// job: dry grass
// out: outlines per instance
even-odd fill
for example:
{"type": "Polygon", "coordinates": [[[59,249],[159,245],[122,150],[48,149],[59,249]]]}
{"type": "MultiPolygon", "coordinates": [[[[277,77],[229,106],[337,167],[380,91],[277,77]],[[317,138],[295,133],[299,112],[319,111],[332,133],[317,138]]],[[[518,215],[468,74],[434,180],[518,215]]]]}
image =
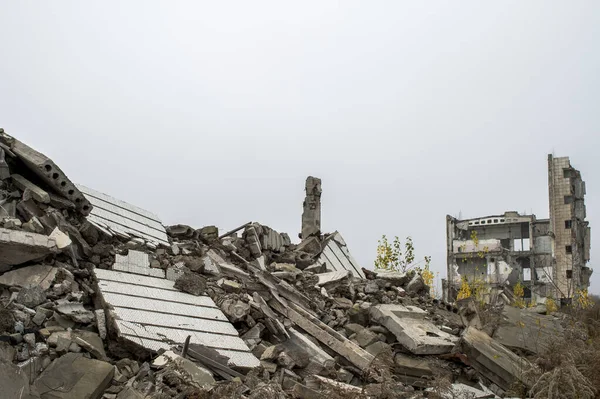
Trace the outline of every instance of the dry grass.
{"type": "Polygon", "coordinates": [[[587,309],[565,309],[568,316],[566,329],[564,338],[550,341],[546,350],[538,355],[535,361],[535,366],[527,372],[528,376],[534,379],[535,383],[529,393],[534,399],[553,399],[564,398],[589,399],[600,398],[600,374],[597,369],[600,364],[600,301],[597,297],[594,307],[587,309]]]}

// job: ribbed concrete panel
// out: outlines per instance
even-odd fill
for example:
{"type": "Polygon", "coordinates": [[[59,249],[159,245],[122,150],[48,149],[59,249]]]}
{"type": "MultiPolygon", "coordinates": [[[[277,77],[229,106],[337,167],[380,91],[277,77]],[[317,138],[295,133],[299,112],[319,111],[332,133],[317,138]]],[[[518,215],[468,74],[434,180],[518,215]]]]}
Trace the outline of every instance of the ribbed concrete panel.
{"type": "Polygon", "coordinates": [[[94,271],[99,280],[106,281],[110,281],[137,286],[143,286],[158,289],[168,290],[180,293],[181,292],[174,288],[174,282],[159,278],[114,271],[99,269],[95,269],[94,271]]]}
{"type": "Polygon", "coordinates": [[[110,293],[126,295],[130,297],[151,298],[159,298],[165,301],[188,304],[193,306],[212,307],[216,307],[214,303],[210,297],[202,296],[195,296],[191,295],[183,297],[178,291],[170,291],[163,289],[145,287],[110,281],[100,281],[99,286],[103,293],[110,293]]]}
{"type": "MultiPolygon", "coordinates": [[[[205,346],[217,349],[226,347],[231,350],[242,351],[247,351],[247,347],[244,342],[236,336],[226,336],[194,331],[189,331],[178,329],[169,329],[167,336],[169,341],[174,342],[183,342],[189,334],[191,337],[191,342],[202,342],[205,346]]],[[[156,341],[164,341],[162,335],[166,330],[160,327],[148,326],[141,327],[140,325],[119,320],[117,322],[123,334],[136,336],[156,341]]]]}
{"type": "Polygon", "coordinates": [[[165,270],[150,267],[150,259],[149,255],[141,251],[129,250],[127,255],[125,256],[117,254],[115,257],[115,262],[112,269],[116,271],[121,271],[129,273],[138,274],[155,277],[165,278],[165,270]]]}
{"type": "Polygon", "coordinates": [[[140,237],[152,242],[168,245],[168,240],[165,229],[160,220],[157,216],[147,211],[97,191],[81,185],[76,186],[93,206],[92,211],[89,216],[89,220],[108,227],[116,233],[128,236],[133,236],[140,237]]]}
{"type": "Polygon", "coordinates": [[[335,232],[327,239],[327,244],[319,257],[318,262],[320,263],[325,262],[328,268],[334,271],[341,271],[346,270],[351,272],[356,277],[365,278],[361,268],[350,253],[344,240],[339,232],[335,232]]]}
{"type": "MultiPolygon", "coordinates": [[[[250,352],[241,352],[224,349],[215,349],[220,355],[228,357],[229,361],[228,365],[233,367],[234,366],[246,368],[254,368],[260,366],[260,361],[250,352]]],[[[156,351],[163,349],[167,350],[173,345],[167,344],[169,343],[134,337],[126,337],[146,348],[156,351]]]]}
{"type": "Polygon", "coordinates": [[[213,348],[223,355],[229,357],[231,366],[250,368],[258,366],[260,362],[250,351],[233,326],[209,296],[195,296],[180,292],[173,288],[174,282],[165,279],[108,270],[96,269],[95,273],[98,280],[98,287],[104,300],[111,308],[111,316],[115,318],[118,335],[152,350],[168,349],[173,345],[183,343],[189,334],[192,342],[213,348]]]}
{"type": "MultiPolygon", "coordinates": [[[[159,301],[150,301],[146,298],[135,297],[124,294],[107,293],[104,293],[104,299],[116,307],[147,311],[165,314],[177,314],[192,317],[198,317],[198,305],[193,305],[167,301],[163,298],[159,301]]],[[[202,311],[202,318],[212,320],[216,320],[228,322],[221,310],[215,307],[204,307],[202,311]]]]}

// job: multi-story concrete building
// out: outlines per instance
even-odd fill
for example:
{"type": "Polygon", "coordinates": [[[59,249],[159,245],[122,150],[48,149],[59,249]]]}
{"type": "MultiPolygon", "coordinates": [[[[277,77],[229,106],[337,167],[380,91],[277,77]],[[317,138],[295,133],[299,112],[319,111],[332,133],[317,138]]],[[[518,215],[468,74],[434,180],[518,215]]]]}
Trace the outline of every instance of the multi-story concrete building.
{"type": "Polygon", "coordinates": [[[566,302],[572,298],[577,290],[587,288],[592,271],[587,265],[590,258],[590,228],[586,218],[584,201],[585,187],[580,172],[571,167],[568,157],[556,158],[549,154],[548,161],[549,195],[549,219],[538,219],[533,215],[521,215],[516,212],[507,212],[503,214],[462,220],[447,216],[447,279],[443,283],[445,300],[454,300],[464,279],[484,286],[491,301],[496,296],[507,298],[515,284],[521,282],[524,287],[526,299],[536,302],[543,302],[548,296],[566,302]]]}

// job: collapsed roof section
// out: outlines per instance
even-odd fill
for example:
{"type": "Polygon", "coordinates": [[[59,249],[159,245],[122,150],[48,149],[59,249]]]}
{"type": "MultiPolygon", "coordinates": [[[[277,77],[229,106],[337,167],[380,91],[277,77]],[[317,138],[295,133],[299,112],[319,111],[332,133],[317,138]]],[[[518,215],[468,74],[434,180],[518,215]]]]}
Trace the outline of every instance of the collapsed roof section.
{"type": "Polygon", "coordinates": [[[77,185],[77,188],[83,193],[85,197],[93,206],[91,213],[87,216],[88,221],[109,235],[117,235],[126,238],[136,238],[143,239],[150,246],[156,248],[159,244],[169,245],[165,228],[158,216],[150,212],[82,185],[77,185]]]}
{"type": "Polygon", "coordinates": [[[165,279],[109,270],[95,269],[99,291],[104,301],[111,309],[108,315],[109,322],[119,337],[154,351],[161,349],[169,350],[173,344],[182,344],[189,335],[192,342],[216,349],[219,354],[229,358],[229,365],[242,368],[252,368],[259,365],[259,360],[252,354],[247,346],[239,336],[237,331],[208,295],[196,296],[181,292],[174,287],[174,282],[165,279]]]}
{"type": "Polygon", "coordinates": [[[55,163],[45,155],[35,150],[24,143],[5,133],[3,129],[0,129],[0,142],[4,150],[15,156],[27,166],[29,170],[39,177],[50,187],[55,191],[74,203],[77,209],[84,215],[88,215],[92,210],[92,206],[77,187],[55,163]]]}

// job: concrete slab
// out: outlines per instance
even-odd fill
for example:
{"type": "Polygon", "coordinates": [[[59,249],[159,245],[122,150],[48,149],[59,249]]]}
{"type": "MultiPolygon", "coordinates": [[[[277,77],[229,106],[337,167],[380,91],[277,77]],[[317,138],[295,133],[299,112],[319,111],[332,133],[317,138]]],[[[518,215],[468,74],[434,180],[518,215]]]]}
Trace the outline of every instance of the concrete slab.
{"type": "Polygon", "coordinates": [[[165,279],[101,269],[95,269],[99,291],[104,301],[111,309],[106,309],[108,325],[119,337],[153,351],[161,349],[169,350],[173,344],[183,344],[189,334],[192,342],[215,349],[220,354],[229,358],[229,365],[245,368],[257,367],[260,363],[240,337],[237,331],[208,295],[196,296],[184,293],[174,288],[174,282],[165,279]]]}
{"type": "Polygon", "coordinates": [[[114,262],[112,269],[118,271],[155,277],[165,278],[165,270],[150,267],[150,259],[149,255],[143,252],[134,250],[129,250],[127,255],[115,254],[115,264],[114,262]]]}
{"type": "Polygon", "coordinates": [[[478,330],[473,327],[468,327],[463,333],[460,343],[460,348],[464,354],[468,355],[468,361],[471,366],[484,376],[502,389],[506,391],[513,387],[515,383],[519,382],[530,388],[532,383],[524,377],[524,371],[529,369],[531,366],[527,360],[518,356],[506,347],[493,339],[483,332],[478,330]]]}
{"type": "Polygon", "coordinates": [[[560,339],[564,330],[559,319],[551,315],[543,315],[527,310],[506,306],[503,311],[501,321],[493,336],[493,338],[501,344],[510,348],[522,350],[535,354],[548,347],[549,340],[560,339]]]}
{"type": "Polygon", "coordinates": [[[0,276],[0,286],[17,287],[23,287],[40,286],[43,290],[47,290],[50,288],[54,281],[58,268],[46,265],[33,265],[9,271],[0,276]]]}
{"type": "Polygon", "coordinates": [[[348,250],[347,245],[340,233],[336,231],[333,234],[329,235],[323,244],[323,249],[316,263],[325,263],[328,270],[335,271],[350,271],[355,277],[366,278],[361,268],[348,250]]]}
{"type": "Polygon", "coordinates": [[[51,159],[20,141],[4,133],[3,138],[11,143],[11,149],[35,174],[56,191],[73,202],[82,214],[87,215],[92,210],[92,206],[79,190],[69,179],[66,175],[51,159]]]}
{"type": "Polygon", "coordinates": [[[117,235],[123,236],[128,238],[139,237],[157,246],[162,245],[170,246],[165,228],[158,216],[150,212],[115,198],[87,187],[81,185],[77,185],[78,188],[94,207],[87,219],[92,223],[110,231],[117,235]]]}
{"type": "Polygon", "coordinates": [[[414,354],[425,355],[442,354],[449,353],[455,345],[459,338],[442,331],[429,321],[424,319],[426,312],[418,308],[414,307],[398,305],[378,305],[371,307],[370,312],[371,320],[380,324],[387,328],[391,333],[395,335],[398,341],[414,354]]]}
{"type": "Polygon", "coordinates": [[[28,380],[28,374],[20,369],[16,366],[10,363],[0,360],[0,396],[4,398],[38,398],[40,397],[31,392],[28,380]]]}
{"type": "Polygon", "coordinates": [[[114,372],[114,368],[110,363],[86,358],[80,354],[68,353],[54,360],[35,382],[34,385],[42,399],[97,399],[101,398],[105,389],[110,385],[114,372]]]}
{"type": "Polygon", "coordinates": [[[10,270],[13,266],[25,263],[31,261],[41,259],[48,255],[59,252],[56,241],[44,235],[15,230],[11,230],[0,228],[0,273],[10,270]]]}
{"type": "Polygon", "coordinates": [[[344,270],[342,271],[336,271],[319,274],[317,276],[319,280],[318,281],[317,286],[321,287],[326,285],[330,283],[333,283],[341,281],[350,277],[352,274],[350,271],[344,270]]]}

